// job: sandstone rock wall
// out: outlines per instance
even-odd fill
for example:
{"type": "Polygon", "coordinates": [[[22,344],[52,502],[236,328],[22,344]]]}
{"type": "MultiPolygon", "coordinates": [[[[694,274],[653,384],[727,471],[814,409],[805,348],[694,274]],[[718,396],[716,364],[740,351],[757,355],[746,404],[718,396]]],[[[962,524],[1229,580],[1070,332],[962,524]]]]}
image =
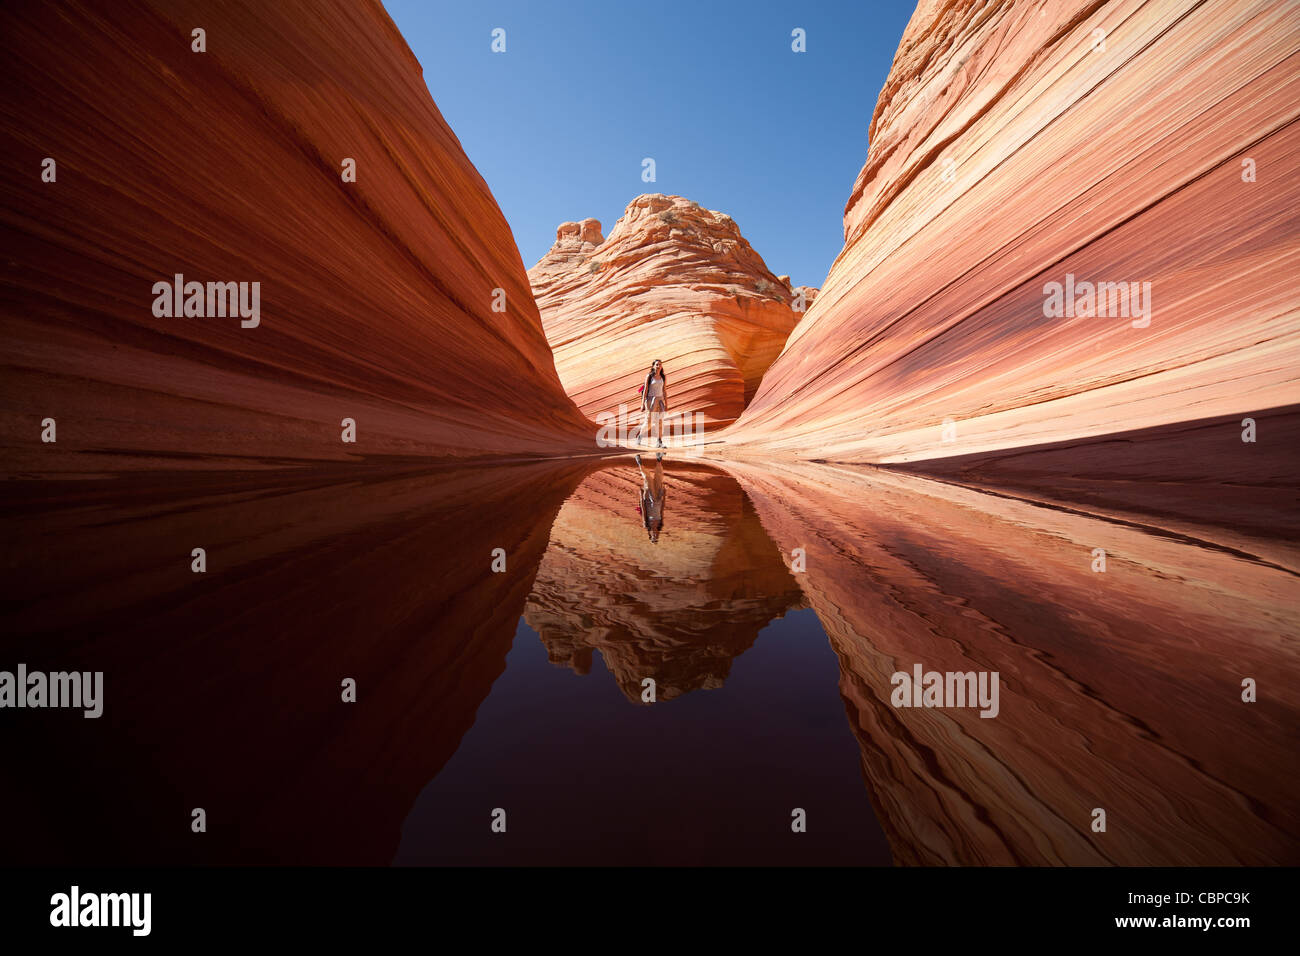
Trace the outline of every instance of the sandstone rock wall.
{"type": "Polygon", "coordinates": [[[3,153],[0,324],[6,345],[0,382],[0,443],[10,473],[89,472],[145,467],[246,466],[369,455],[546,454],[594,445],[594,433],[561,389],[513,237],[491,194],[429,96],[419,65],[379,1],[248,4],[125,0],[112,4],[7,5],[0,15],[3,153]],[[239,318],[157,317],[153,284],[179,273],[189,282],[260,282],[260,324],[244,329],[239,318]],[[56,419],[57,443],[41,443],[41,421],[56,419]],[[340,441],[344,417],[356,420],[357,444],[340,441]],[[344,158],[356,160],[356,182],[342,181],[344,158]],[[42,182],[42,160],[55,159],[55,182],[42,182]],[[205,29],[206,52],[193,51],[193,29],[205,29]]]}
{"type": "Polygon", "coordinates": [[[1300,142],[1300,5],[1262,0],[1113,0],[997,0],[987,3],[922,0],[903,37],[871,124],[869,154],[845,207],[845,245],[821,291],[730,436],[735,443],[808,458],[900,462],[1033,445],[1281,407],[1300,401],[1300,290],[1293,280],[1300,257],[1300,180],[1294,174],[1300,142]],[[1087,315],[1086,294],[1076,289],[1079,314],[1047,317],[1049,283],[1150,283],[1148,322],[1121,314],[1087,315]]]}

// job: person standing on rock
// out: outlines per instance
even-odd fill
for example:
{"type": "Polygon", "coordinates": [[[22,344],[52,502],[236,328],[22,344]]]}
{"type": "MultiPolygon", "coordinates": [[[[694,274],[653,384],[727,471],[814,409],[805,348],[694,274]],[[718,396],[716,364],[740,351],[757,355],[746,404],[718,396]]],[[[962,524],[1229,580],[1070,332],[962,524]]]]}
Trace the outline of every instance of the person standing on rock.
{"type": "Polygon", "coordinates": [[[642,391],[642,403],[643,421],[641,431],[648,440],[656,424],[658,428],[657,440],[660,448],[666,447],[662,438],[663,422],[663,415],[667,412],[666,377],[661,360],[656,359],[652,364],[642,391]]]}

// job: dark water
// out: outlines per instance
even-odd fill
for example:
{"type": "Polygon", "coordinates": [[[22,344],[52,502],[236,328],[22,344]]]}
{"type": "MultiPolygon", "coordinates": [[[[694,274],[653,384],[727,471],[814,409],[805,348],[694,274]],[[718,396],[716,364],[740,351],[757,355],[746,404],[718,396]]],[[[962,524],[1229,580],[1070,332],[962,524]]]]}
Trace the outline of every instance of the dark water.
{"type": "Polygon", "coordinates": [[[587,676],[550,664],[536,633],[522,621],[506,666],[452,760],[422,792],[404,825],[397,864],[499,863],[686,864],[889,864],[888,848],[867,797],[856,747],[836,687],[838,669],[813,611],[797,610],[763,629],[752,647],[734,661],[724,686],[653,705],[628,702],[597,655],[587,676]],[[490,811],[506,809],[507,833],[489,831],[490,811]],[[803,808],[810,823],[804,833],[792,833],[792,809],[803,808]]]}
{"type": "Polygon", "coordinates": [[[426,469],[388,464],[270,474],[142,475],[113,481],[11,482],[6,497],[1,669],[104,671],[104,716],[94,721],[65,710],[0,710],[0,739],[9,772],[0,794],[5,862],[483,864],[1156,864],[1300,862],[1296,826],[1298,659],[1295,562],[1284,547],[1259,555],[1196,538],[885,472],[819,465],[713,466],[668,462],[659,534],[647,530],[641,477],[631,460],[426,469]],[[891,701],[892,675],[918,664],[929,670],[1000,675],[997,717],[969,708],[899,708],[891,701]],[[207,571],[191,571],[192,548],[206,548],[207,571]],[[1242,701],[1242,678],[1258,682],[1258,700],[1242,701]],[[191,831],[192,809],[206,811],[207,832],[191,831]],[[341,700],[344,679],[356,681],[356,703],[341,700]],[[806,833],[791,830],[794,809],[805,811],[806,833]],[[491,829],[495,809],[505,811],[506,833],[491,829]],[[1096,547],[1109,555],[1104,573],[1093,567],[1096,547]]]}
{"type": "MultiPolygon", "coordinates": [[[[653,539],[640,513],[640,473],[625,464],[587,476],[557,514],[506,663],[452,759],[422,792],[404,826],[396,863],[888,864],[889,851],[867,797],[857,749],[838,690],[839,667],[815,613],[799,607],[803,597],[737,481],[705,469],[669,470],[663,480],[663,528],[653,539]],[[494,832],[487,824],[497,807],[505,811],[506,833],[494,832]],[[799,833],[792,828],[796,810],[804,817],[799,833]],[[646,679],[656,682],[651,703],[646,679]]],[[[652,496],[655,470],[645,463],[652,496]]]]}

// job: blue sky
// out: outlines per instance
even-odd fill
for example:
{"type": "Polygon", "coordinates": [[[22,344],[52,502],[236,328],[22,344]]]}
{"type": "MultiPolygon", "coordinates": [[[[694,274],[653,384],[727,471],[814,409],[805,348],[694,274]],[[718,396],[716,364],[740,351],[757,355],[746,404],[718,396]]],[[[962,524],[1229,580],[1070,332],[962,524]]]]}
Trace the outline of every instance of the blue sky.
{"type": "Polygon", "coordinates": [[[419,60],[432,96],[491,189],[513,230],[526,268],[550,249],[558,223],[595,216],[607,234],[629,201],[645,191],[678,194],[731,215],[774,273],[791,275],[795,283],[819,286],[842,245],[842,210],[866,156],[868,122],[915,0],[797,2],[714,0],[564,0],[496,2],[473,0],[384,0],[385,6],[419,60]],[[791,30],[806,30],[807,53],[791,52],[791,30]],[[641,181],[644,157],[655,159],[657,182],[641,181]],[[506,52],[492,53],[492,30],[505,29],[506,52]]]}

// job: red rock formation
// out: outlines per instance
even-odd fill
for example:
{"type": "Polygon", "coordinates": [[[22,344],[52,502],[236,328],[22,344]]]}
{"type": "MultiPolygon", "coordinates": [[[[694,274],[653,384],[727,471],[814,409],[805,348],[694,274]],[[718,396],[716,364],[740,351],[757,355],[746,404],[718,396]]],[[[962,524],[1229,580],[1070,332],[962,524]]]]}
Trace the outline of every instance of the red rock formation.
{"type": "Polygon", "coordinates": [[[638,390],[653,359],[661,358],[668,373],[670,412],[700,412],[707,426],[733,421],[754,393],[763,374],[780,351],[797,318],[790,308],[792,291],[772,274],[730,217],[679,197],[650,194],[633,199],[607,239],[602,239],[598,220],[560,224],[554,247],[528,272],[564,389],[589,417],[618,410],[620,402],[638,407],[638,390]]]}
{"type": "Polygon", "coordinates": [[[419,65],[378,0],[203,4],[125,0],[97,13],[91,4],[6,5],[0,16],[3,150],[0,195],[4,271],[0,443],[10,473],[121,469],[159,463],[182,466],[392,455],[538,454],[594,446],[593,432],[560,388],[519,255],[504,217],[429,96],[419,65]],[[239,318],[155,317],[153,284],[179,273],[198,282],[260,282],[260,325],[244,329],[239,318]],[[41,421],[56,419],[58,444],[41,443],[41,421]],[[339,441],[344,417],[356,419],[357,444],[339,441]],[[42,182],[43,158],[57,161],[55,182],[42,182]],[[206,30],[206,52],[192,51],[194,28],[206,30]],[[356,161],[356,182],[341,179],[344,158],[356,161]]]}
{"type": "Polygon", "coordinates": [[[1074,439],[1295,404],[1299,399],[1300,291],[1293,278],[1300,253],[1300,180],[1291,173],[1300,154],[1300,5],[1273,1],[999,0],[990,3],[922,1],[908,26],[871,122],[869,155],[845,208],[845,245],[812,309],[796,328],[731,437],[761,450],[809,457],[899,462],[1074,439]],[[1050,283],[1066,284],[1068,274],[1078,282],[1150,282],[1152,311],[1144,328],[1122,315],[1045,317],[1050,283]]]}

